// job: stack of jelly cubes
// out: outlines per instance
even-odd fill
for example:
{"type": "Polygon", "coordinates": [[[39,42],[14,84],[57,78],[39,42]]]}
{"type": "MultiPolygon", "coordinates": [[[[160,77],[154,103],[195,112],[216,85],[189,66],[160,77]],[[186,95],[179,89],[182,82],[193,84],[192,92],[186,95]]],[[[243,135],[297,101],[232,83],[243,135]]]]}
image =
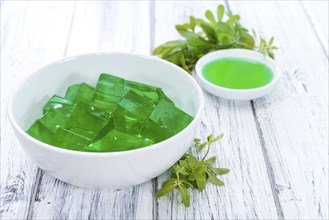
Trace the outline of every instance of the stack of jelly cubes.
{"type": "Polygon", "coordinates": [[[46,104],[43,108],[43,116],[39,119],[35,121],[27,131],[29,135],[45,143],[62,148],[79,151],[96,152],[109,152],[131,150],[147,146],[164,140],[176,134],[186,127],[194,118],[177,107],[172,100],[170,100],[160,88],[136,82],[131,81],[112,75],[102,73],[99,77],[96,88],[84,83],[72,85],[67,90],[64,98],[54,95],[46,104]]]}

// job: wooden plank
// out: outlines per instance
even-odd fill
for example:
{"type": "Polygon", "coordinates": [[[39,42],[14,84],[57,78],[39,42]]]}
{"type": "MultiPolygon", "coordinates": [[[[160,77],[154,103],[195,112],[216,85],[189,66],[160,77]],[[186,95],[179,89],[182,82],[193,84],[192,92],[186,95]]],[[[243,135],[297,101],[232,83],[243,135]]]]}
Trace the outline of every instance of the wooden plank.
{"type": "Polygon", "coordinates": [[[329,55],[328,47],[329,37],[329,22],[328,24],[329,18],[329,1],[301,1],[302,6],[307,15],[318,38],[322,45],[322,46],[326,52],[327,56],[329,55]]]}
{"type": "MultiPolygon", "coordinates": [[[[32,215],[34,219],[120,219],[153,219],[153,189],[151,181],[141,185],[119,190],[104,189],[104,190],[83,189],[72,186],[57,180],[47,174],[43,174],[38,192],[34,204],[32,215]]],[[[149,2],[130,2],[108,1],[96,2],[86,1],[82,1],[77,3],[73,24],[67,51],[67,56],[83,53],[99,51],[117,51],[136,52],[146,54],[150,52],[149,13],[149,2]]]]}
{"type": "MultiPolygon", "coordinates": [[[[205,113],[202,120],[202,125],[199,130],[199,136],[204,138],[211,133],[219,134],[219,132],[225,132],[225,138],[211,151],[211,155],[217,155],[219,159],[217,166],[227,167],[231,169],[230,175],[222,176],[227,186],[223,187],[217,187],[209,183],[203,193],[190,191],[191,199],[191,206],[188,210],[181,204],[177,192],[172,195],[166,196],[158,200],[158,213],[159,219],[254,219],[258,218],[263,219],[274,219],[278,218],[278,214],[275,205],[265,164],[253,114],[252,108],[250,102],[236,102],[224,100],[205,93],[205,113]]],[[[206,9],[216,10],[219,2],[182,2],[156,2],[156,8],[154,13],[155,19],[155,45],[180,37],[176,33],[174,28],[175,24],[187,22],[190,15],[202,17],[206,9]]],[[[162,182],[166,179],[168,174],[164,174],[158,178],[158,189],[162,182]]],[[[196,153],[194,148],[192,151],[196,153]]]]}
{"type": "Polygon", "coordinates": [[[249,2],[235,2],[230,4],[232,10],[239,13],[245,22],[259,30],[267,37],[273,34],[276,39],[275,43],[280,49],[277,54],[277,64],[283,75],[277,89],[267,96],[254,101],[254,105],[258,128],[263,144],[264,155],[268,161],[277,194],[284,218],[291,219],[328,219],[328,60],[312,28],[311,23],[298,1],[260,2],[249,2]]]}
{"type": "Polygon", "coordinates": [[[25,154],[22,148],[15,138],[7,117],[7,105],[9,96],[15,84],[19,78],[47,63],[62,56],[64,51],[67,39],[73,6],[73,2],[64,2],[53,4],[42,2],[7,2],[1,6],[1,95],[1,128],[1,142],[1,194],[0,219],[23,219],[27,218],[31,201],[30,200],[35,191],[35,185],[37,181],[37,167],[25,154]],[[61,17],[55,13],[61,7],[61,17]]]}

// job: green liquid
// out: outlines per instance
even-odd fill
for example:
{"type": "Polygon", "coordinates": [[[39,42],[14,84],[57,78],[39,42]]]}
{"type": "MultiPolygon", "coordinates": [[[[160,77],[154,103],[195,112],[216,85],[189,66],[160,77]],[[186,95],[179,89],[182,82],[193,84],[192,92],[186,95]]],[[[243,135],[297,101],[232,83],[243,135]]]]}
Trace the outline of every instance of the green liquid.
{"type": "Polygon", "coordinates": [[[266,85],[271,82],[273,78],[273,74],[270,68],[264,64],[257,61],[252,60],[248,59],[231,57],[232,58],[225,58],[219,59],[212,61],[205,65],[202,71],[203,75],[207,81],[219,86],[226,88],[235,89],[251,89],[261,87],[266,85]]]}

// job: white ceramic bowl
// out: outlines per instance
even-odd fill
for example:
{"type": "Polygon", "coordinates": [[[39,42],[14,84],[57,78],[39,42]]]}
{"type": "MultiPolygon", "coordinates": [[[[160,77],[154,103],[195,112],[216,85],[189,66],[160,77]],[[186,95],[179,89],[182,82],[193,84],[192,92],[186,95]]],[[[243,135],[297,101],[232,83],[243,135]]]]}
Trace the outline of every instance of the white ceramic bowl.
{"type": "Polygon", "coordinates": [[[148,56],[120,53],[95,53],[66,58],[50,64],[27,76],[17,87],[10,100],[9,107],[9,117],[17,137],[26,152],[40,168],[57,178],[71,184],[82,187],[102,187],[121,188],[143,183],[161,174],[176,162],[189,148],[195,135],[196,130],[200,122],[204,104],[203,93],[196,81],[183,70],[175,65],[161,59],[148,56]],[[183,130],[174,136],[162,142],[143,148],[129,151],[101,153],[80,152],[58,148],[41,142],[28,135],[25,131],[31,123],[42,115],[42,107],[53,94],[64,95],[67,87],[72,84],[85,82],[95,86],[99,74],[105,72],[129,79],[161,87],[168,96],[183,110],[196,118],[183,130]]]}
{"type": "Polygon", "coordinates": [[[277,83],[280,77],[280,73],[276,68],[274,60],[269,57],[259,53],[255,51],[243,49],[226,49],[212,52],[200,58],[196,64],[194,73],[197,80],[202,87],[207,91],[212,94],[222,98],[233,100],[249,100],[253,99],[258,98],[267,94],[272,90],[277,83]],[[266,65],[271,69],[273,74],[273,78],[271,82],[264,86],[258,88],[250,89],[233,89],[221,87],[210,82],[205,79],[202,73],[202,70],[205,65],[211,61],[222,58],[226,58],[227,57],[233,57],[244,58],[254,60],[262,63],[266,65]]]}

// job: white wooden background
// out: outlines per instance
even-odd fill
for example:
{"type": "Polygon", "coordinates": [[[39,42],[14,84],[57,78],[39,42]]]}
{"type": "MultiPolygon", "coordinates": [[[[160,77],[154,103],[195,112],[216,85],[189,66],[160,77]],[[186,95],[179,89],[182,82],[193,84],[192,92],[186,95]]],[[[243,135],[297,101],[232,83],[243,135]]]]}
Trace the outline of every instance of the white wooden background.
{"type": "Polygon", "coordinates": [[[317,1],[170,1],[1,1],[1,198],[0,219],[174,219],[328,219],[328,1],[317,1]],[[41,170],[26,156],[14,135],[7,118],[7,104],[9,95],[18,78],[50,62],[63,57],[82,53],[100,51],[124,51],[149,54],[156,45],[178,37],[173,25],[188,21],[189,15],[202,16],[206,9],[215,9],[219,3],[225,4],[231,11],[241,14],[243,25],[253,28],[266,37],[275,36],[275,43],[280,49],[277,53],[277,63],[284,76],[276,89],[270,95],[253,101],[237,102],[223,100],[205,93],[206,106],[202,124],[198,133],[200,137],[205,138],[207,134],[223,132],[227,135],[210,153],[219,157],[218,165],[230,168],[231,172],[223,177],[226,187],[219,187],[209,184],[204,192],[191,192],[191,207],[187,209],[181,205],[176,194],[157,199],[153,197],[168,174],[166,173],[144,184],[120,190],[89,190],[77,188],[60,181],[48,175],[41,170]]]}

